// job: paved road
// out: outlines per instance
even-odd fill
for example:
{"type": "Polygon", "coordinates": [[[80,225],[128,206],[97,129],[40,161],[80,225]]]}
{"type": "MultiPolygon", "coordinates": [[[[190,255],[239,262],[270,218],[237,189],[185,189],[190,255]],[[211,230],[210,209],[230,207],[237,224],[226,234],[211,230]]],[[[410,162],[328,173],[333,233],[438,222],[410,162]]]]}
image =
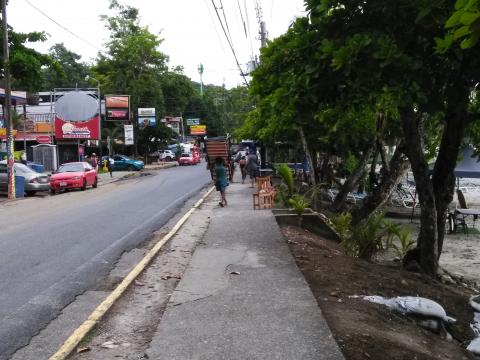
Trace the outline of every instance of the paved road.
{"type": "Polygon", "coordinates": [[[149,237],[152,232],[167,222],[184,202],[210,182],[209,174],[201,163],[197,166],[165,169],[147,176],[126,180],[83,192],[78,191],[42,198],[31,198],[0,206],[0,360],[6,359],[18,348],[28,343],[30,338],[53,319],[77,295],[94,286],[112,267],[122,253],[133,248],[149,237]]]}

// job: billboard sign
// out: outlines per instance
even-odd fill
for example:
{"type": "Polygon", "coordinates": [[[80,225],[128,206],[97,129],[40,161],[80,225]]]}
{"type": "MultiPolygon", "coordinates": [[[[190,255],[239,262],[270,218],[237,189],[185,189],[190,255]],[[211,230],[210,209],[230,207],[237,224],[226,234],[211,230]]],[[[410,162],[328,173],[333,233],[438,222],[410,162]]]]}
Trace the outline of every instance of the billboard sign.
{"type": "Polygon", "coordinates": [[[156,117],[154,116],[150,117],[139,117],[138,120],[138,127],[142,129],[146,127],[155,127],[156,125],[156,117]]]}
{"type": "Polygon", "coordinates": [[[62,94],[56,98],[55,105],[56,114],[54,121],[56,139],[86,139],[95,140],[99,139],[99,130],[98,97],[90,92],[78,91],[70,91],[62,94]]]}
{"type": "Polygon", "coordinates": [[[200,119],[198,118],[194,118],[190,119],[186,119],[187,125],[188,126],[196,125],[200,125],[200,119]]]}
{"type": "Polygon", "coordinates": [[[104,118],[108,121],[130,121],[130,95],[105,95],[106,118],[104,118]]]}
{"type": "Polygon", "coordinates": [[[193,135],[205,135],[206,133],[206,125],[192,125],[194,126],[190,126],[190,134],[193,135]]]}
{"type": "Polygon", "coordinates": [[[133,125],[124,125],[124,140],[125,145],[133,145],[134,143],[134,136],[133,125]]]}
{"type": "Polygon", "coordinates": [[[155,116],[155,108],[138,108],[138,116],[141,117],[148,117],[155,116]]]}

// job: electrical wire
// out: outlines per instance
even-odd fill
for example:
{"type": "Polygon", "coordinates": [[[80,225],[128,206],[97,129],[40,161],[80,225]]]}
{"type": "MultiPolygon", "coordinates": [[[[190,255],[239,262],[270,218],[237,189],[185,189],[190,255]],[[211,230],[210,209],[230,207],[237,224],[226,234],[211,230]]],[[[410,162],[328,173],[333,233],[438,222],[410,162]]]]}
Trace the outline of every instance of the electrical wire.
{"type": "Polygon", "coordinates": [[[204,0],[206,6],[211,20],[213,26],[218,39],[223,52],[226,54],[226,51],[221,40],[221,38],[216,26],[215,23],[213,16],[211,13],[210,8],[207,1],[209,0],[204,0]]]}
{"type": "Polygon", "coordinates": [[[246,38],[248,38],[247,33],[245,21],[243,17],[243,15],[240,4],[239,0],[237,0],[237,4],[239,9],[241,20],[242,22],[245,35],[246,38]]]}
{"type": "Polygon", "coordinates": [[[95,48],[101,52],[103,53],[103,50],[97,46],[86,40],[73,32],[64,26],[59,23],[55,20],[49,16],[40,9],[34,5],[28,0],[23,0],[29,5],[40,13],[45,17],[54,23],[61,28],[80,40],[89,45],[95,48]]]}
{"type": "Polygon", "coordinates": [[[222,1],[223,0],[220,0],[220,9],[222,10],[223,16],[225,22],[225,26],[227,30],[228,35],[230,39],[230,41],[233,45],[233,39],[231,35],[226,16],[224,8],[222,1]]]}
{"type": "Polygon", "coordinates": [[[214,8],[218,19],[220,23],[225,36],[235,59],[237,66],[239,69],[247,88],[249,87],[248,82],[242,69],[240,65],[236,54],[233,45],[230,41],[225,28],[222,21],[216,5],[215,4],[214,0],[211,0],[212,4],[214,8]]]}
{"type": "Polygon", "coordinates": [[[246,0],[244,0],[245,18],[246,18],[248,33],[249,35],[250,51],[251,58],[253,61],[254,57],[253,43],[252,40],[251,29],[248,14],[247,5],[246,0]]]}

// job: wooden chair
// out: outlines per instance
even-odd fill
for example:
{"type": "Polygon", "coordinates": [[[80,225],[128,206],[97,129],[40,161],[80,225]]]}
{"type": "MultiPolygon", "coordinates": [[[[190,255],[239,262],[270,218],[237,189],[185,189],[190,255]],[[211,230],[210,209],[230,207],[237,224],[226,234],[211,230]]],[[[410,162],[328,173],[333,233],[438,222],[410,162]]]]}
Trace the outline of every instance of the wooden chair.
{"type": "Polygon", "coordinates": [[[253,194],[253,209],[268,209],[273,207],[275,195],[275,188],[271,184],[271,180],[270,175],[266,177],[261,177],[257,178],[257,192],[253,194]]]}

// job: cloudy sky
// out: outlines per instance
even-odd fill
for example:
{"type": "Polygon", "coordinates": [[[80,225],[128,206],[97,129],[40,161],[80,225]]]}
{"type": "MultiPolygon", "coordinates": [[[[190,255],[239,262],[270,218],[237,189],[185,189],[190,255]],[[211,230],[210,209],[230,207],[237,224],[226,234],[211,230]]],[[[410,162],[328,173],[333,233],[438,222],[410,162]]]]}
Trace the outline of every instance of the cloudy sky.
{"type": "MultiPolygon", "coordinates": [[[[170,57],[170,66],[182,65],[186,75],[199,82],[198,66],[201,62],[204,66],[203,83],[220,85],[224,82],[229,88],[243,82],[215,10],[215,6],[226,30],[232,38],[232,43],[239,62],[245,72],[248,60],[257,55],[260,44],[256,4],[260,5],[262,19],[266,24],[269,40],[284,33],[295,18],[304,14],[303,0],[214,0],[212,5],[212,0],[120,0],[120,3],[130,5],[139,9],[142,24],[148,26],[151,32],[158,34],[164,39],[160,49],[170,57]]],[[[9,0],[7,15],[9,24],[18,32],[43,31],[49,34],[49,41],[34,47],[45,53],[53,44],[63,42],[67,48],[81,55],[84,61],[91,61],[96,55],[108,38],[108,33],[99,17],[103,14],[111,14],[108,8],[109,0],[9,0]]]]}

